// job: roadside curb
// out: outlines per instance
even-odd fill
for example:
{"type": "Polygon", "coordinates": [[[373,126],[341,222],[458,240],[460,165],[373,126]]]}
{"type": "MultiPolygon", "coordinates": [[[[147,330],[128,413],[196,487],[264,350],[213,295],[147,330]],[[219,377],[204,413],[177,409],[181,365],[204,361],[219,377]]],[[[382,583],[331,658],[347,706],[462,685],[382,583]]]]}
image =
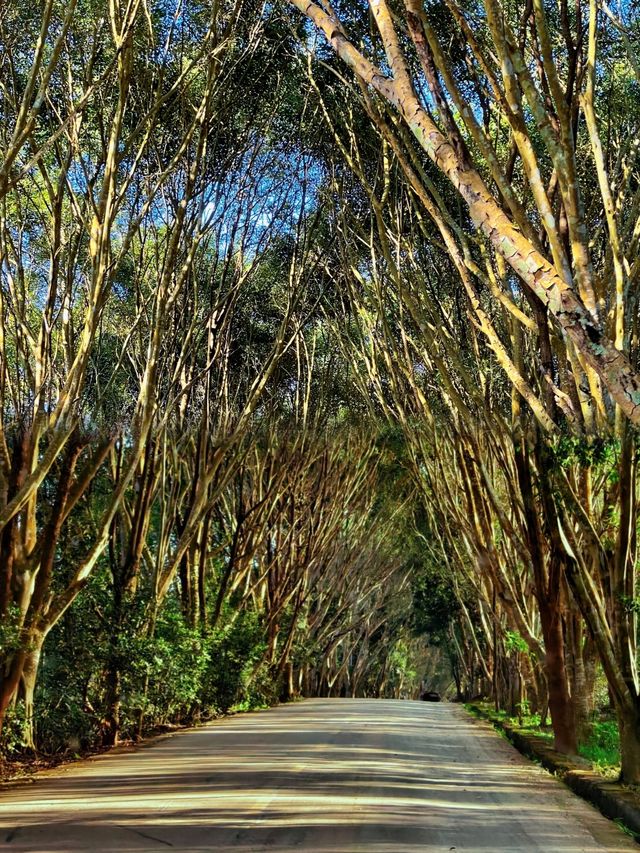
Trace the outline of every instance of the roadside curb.
{"type": "Polygon", "coordinates": [[[640,795],[615,782],[609,781],[591,769],[591,764],[585,760],[578,757],[572,758],[558,752],[535,736],[525,734],[509,724],[493,716],[477,705],[469,703],[470,713],[490,723],[505,735],[510,742],[524,755],[540,763],[547,771],[551,772],[576,794],[598,808],[607,818],[621,823],[633,833],[634,840],[640,844],[640,795]]]}

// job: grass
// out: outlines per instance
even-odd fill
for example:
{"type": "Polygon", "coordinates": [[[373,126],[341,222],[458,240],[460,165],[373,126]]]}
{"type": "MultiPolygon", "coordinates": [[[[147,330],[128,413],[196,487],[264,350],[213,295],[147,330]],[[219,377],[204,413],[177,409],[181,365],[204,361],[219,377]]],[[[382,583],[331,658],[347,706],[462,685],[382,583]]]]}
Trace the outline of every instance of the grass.
{"type": "Polygon", "coordinates": [[[606,772],[619,769],[620,761],[620,744],[618,727],[615,721],[602,721],[593,723],[590,737],[586,742],[579,745],[578,753],[593,763],[596,769],[606,772]]]}
{"type": "Polygon", "coordinates": [[[617,825],[620,830],[637,842],[640,842],[640,835],[627,826],[621,818],[614,818],[613,823],[617,825]]]}
{"type": "MultiPolygon", "coordinates": [[[[593,721],[589,738],[578,746],[578,753],[592,763],[595,770],[608,777],[617,775],[620,767],[620,747],[618,727],[616,721],[593,721]]],[[[504,711],[498,711],[489,703],[476,703],[475,708],[473,704],[465,706],[469,712],[487,717],[492,721],[506,723],[517,729],[524,734],[532,735],[548,741],[553,741],[553,734],[550,727],[541,728],[539,714],[523,714],[520,718],[510,715],[504,711]]]]}
{"type": "Polygon", "coordinates": [[[505,723],[515,728],[524,733],[536,736],[546,740],[553,740],[553,735],[550,729],[546,728],[541,728],[541,722],[539,714],[531,714],[523,713],[520,717],[509,715],[505,710],[498,710],[497,712],[492,704],[485,702],[476,702],[478,703],[464,705],[469,712],[478,716],[488,717],[492,721],[505,723]]]}

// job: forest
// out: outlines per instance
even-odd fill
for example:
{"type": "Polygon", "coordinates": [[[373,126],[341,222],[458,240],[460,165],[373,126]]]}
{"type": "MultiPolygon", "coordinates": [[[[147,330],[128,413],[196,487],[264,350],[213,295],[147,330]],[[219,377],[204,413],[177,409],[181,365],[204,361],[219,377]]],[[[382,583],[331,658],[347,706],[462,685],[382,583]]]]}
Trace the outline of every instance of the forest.
{"type": "Polygon", "coordinates": [[[640,6],[637,0],[247,0],[8,0],[0,15],[0,766],[27,754],[73,754],[224,714],[312,696],[417,698],[426,687],[462,702],[476,697],[550,732],[557,751],[574,755],[603,730],[617,745],[622,780],[640,785],[640,678],[638,670],[638,519],[640,439],[640,6]]]}

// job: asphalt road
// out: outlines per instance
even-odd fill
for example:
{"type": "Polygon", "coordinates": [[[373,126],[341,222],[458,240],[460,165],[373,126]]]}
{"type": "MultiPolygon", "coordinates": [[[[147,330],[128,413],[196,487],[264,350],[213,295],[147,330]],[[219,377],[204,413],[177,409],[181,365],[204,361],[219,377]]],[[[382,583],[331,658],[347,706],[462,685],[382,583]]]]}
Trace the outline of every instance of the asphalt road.
{"type": "Polygon", "coordinates": [[[638,850],[628,837],[539,768],[525,760],[487,725],[470,719],[461,708],[446,704],[372,700],[311,700],[254,714],[239,716],[167,738],[133,752],[113,754],[61,768],[34,783],[0,793],[0,850],[14,853],[164,851],[326,851],[380,853],[436,851],[583,853],[638,850]]]}

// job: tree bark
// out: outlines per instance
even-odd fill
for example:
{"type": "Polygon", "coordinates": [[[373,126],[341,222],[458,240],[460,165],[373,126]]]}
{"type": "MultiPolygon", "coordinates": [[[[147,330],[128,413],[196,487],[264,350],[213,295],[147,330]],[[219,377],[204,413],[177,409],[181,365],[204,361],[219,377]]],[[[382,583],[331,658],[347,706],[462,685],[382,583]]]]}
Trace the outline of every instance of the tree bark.
{"type": "Polygon", "coordinates": [[[45,635],[40,632],[33,632],[30,637],[28,649],[22,670],[18,695],[18,699],[22,699],[24,704],[25,722],[25,746],[32,750],[36,750],[34,702],[36,682],[45,635]]]}
{"type": "Polygon", "coordinates": [[[544,665],[548,692],[549,705],[554,733],[555,748],[562,753],[575,754],[577,750],[577,741],[574,711],[569,690],[564,649],[561,608],[562,563],[556,539],[556,521],[552,501],[543,472],[539,471],[539,482],[542,507],[536,503],[532,480],[530,452],[522,435],[520,444],[516,449],[516,463],[526,523],[526,533],[531,556],[537,602],[540,615],[545,651],[544,665]],[[543,511],[549,533],[548,554],[545,561],[545,546],[538,512],[543,511]]]}
{"type": "Polygon", "coordinates": [[[618,709],[617,716],[620,734],[621,764],[621,780],[627,784],[634,785],[640,784],[640,713],[637,708],[632,711],[618,709]]]}
{"type": "Polygon", "coordinates": [[[569,693],[564,651],[564,641],[560,611],[555,607],[542,607],[541,612],[541,620],[545,644],[545,670],[547,678],[549,706],[554,732],[554,748],[560,752],[574,755],[577,751],[577,739],[573,705],[569,693]]]}

